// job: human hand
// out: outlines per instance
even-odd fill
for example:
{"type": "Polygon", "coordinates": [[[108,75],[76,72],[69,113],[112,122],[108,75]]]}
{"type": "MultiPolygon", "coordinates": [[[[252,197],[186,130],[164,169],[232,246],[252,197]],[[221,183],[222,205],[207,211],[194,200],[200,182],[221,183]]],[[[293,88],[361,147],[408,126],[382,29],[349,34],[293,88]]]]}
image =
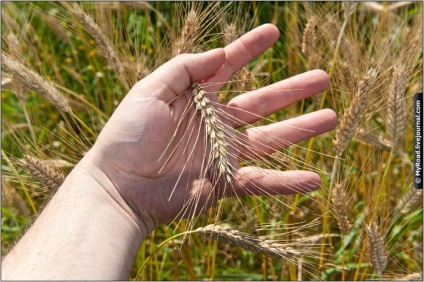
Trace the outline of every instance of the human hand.
{"type": "MultiPolygon", "coordinates": [[[[190,89],[193,82],[200,82],[208,93],[217,93],[222,85],[238,70],[273,44],[279,37],[278,30],[272,25],[267,24],[255,29],[223,49],[217,49],[201,54],[186,54],[176,57],[136,84],[121,103],[100,134],[96,143],[84,159],[100,170],[107,181],[97,178],[111,195],[119,194],[130,208],[141,220],[149,233],[159,225],[177,218],[193,216],[213,204],[220,198],[237,195],[267,193],[278,194],[285,194],[315,190],[320,187],[320,178],[316,173],[305,171],[274,171],[270,174],[265,169],[239,166],[239,161],[247,157],[243,145],[230,143],[229,160],[233,169],[232,174],[234,179],[230,190],[223,180],[215,184],[209,177],[211,173],[202,176],[202,167],[205,163],[205,153],[209,150],[203,141],[205,133],[200,124],[201,120],[199,116],[193,122],[192,117],[196,116],[195,107],[185,110],[192,97],[190,89]]],[[[253,123],[260,116],[264,117],[297,101],[309,97],[326,89],[329,85],[329,77],[323,71],[315,70],[236,97],[224,105],[218,106],[225,112],[246,123],[253,123]]],[[[261,146],[260,155],[281,149],[281,145],[269,141],[269,135],[292,144],[330,130],[335,127],[337,120],[335,113],[330,110],[322,110],[317,112],[263,127],[258,130],[248,129],[240,134],[244,139],[243,143],[261,146]]],[[[223,117],[223,122],[227,125],[236,128],[241,125],[223,117]]],[[[213,102],[217,102],[216,94],[207,94],[213,102]]]]}

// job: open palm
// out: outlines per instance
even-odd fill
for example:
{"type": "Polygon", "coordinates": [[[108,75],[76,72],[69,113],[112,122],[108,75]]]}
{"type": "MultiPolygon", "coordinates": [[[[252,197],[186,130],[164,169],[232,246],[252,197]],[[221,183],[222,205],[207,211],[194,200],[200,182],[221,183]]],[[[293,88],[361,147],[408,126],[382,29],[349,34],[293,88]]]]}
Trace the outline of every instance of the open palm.
{"type": "MultiPolygon", "coordinates": [[[[243,147],[229,147],[234,180],[231,189],[222,190],[228,185],[214,185],[208,177],[201,177],[206,151],[204,131],[200,126],[201,118],[191,119],[197,115],[194,107],[187,108],[187,104],[192,102],[190,88],[193,82],[200,82],[207,86],[208,93],[216,93],[223,84],[237,71],[272,45],[279,37],[278,29],[271,25],[263,25],[248,33],[223,49],[217,49],[201,54],[186,54],[176,57],[136,84],[122,102],[106,125],[88,156],[109,178],[114,187],[138,215],[149,215],[156,226],[179,217],[188,217],[202,211],[204,207],[215,203],[218,198],[263,192],[287,194],[301,191],[305,192],[319,188],[320,178],[316,173],[305,171],[292,171],[268,173],[263,169],[238,166],[239,161],[249,157],[243,147]],[[285,185],[280,185],[283,178],[285,185]]],[[[329,78],[323,71],[315,70],[236,97],[220,108],[243,123],[251,123],[257,120],[259,116],[266,116],[297,101],[321,92],[329,86],[329,78]]],[[[269,141],[271,135],[292,144],[330,130],[336,125],[337,119],[335,113],[330,110],[323,110],[286,121],[262,127],[258,130],[248,129],[241,133],[245,144],[251,144],[261,148],[259,155],[281,149],[281,145],[269,141]]],[[[223,118],[227,125],[236,128],[242,125],[223,118]]],[[[207,94],[212,101],[218,101],[215,94],[207,94]]]]}

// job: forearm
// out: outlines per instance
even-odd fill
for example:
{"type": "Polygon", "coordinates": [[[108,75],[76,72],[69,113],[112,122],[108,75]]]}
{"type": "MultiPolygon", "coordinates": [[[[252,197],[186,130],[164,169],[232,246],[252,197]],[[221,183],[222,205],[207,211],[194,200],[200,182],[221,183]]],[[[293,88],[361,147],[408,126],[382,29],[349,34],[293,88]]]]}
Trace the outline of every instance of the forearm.
{"type": "Polygon", "coordinates": [[[3,261],[2,279],[127,279],[137,251],[140,245],[148,233],[143,224],[128,208],[118,193],[112,190],[106,190],[98,183],[109,180],[85,162],[81,162],[71,173],[62,186],[30,229],[3,261]]]}

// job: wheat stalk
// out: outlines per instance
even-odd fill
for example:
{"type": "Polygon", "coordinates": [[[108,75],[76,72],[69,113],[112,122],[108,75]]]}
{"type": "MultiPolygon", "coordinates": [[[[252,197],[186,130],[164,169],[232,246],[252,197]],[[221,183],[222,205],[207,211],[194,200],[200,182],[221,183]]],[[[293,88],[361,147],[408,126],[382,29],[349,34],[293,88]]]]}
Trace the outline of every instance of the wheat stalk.
{"type": "Polygon", "coordinates": [[[118,76],[126,88],[129,89],[125,76],[124,65],[119,58],[115,51],[113,46],[100,28],[88,14],[84,12],[78,4],[73,4],[73,11],[78,18],[84,26],[84,27],[93,38],[98,46],[100,52],[106,59],[114,71],[118,76]]]}
{"type": "Polygon", "coordinates": [[[1,56],[2,60],[1,63],[4,71],[8,72],[13,76],[14,80],[26,87],[30,89],[34,90],[42,96],[46,100],[61,110],[71,113],[72,111],[69,105],[67,100],[63,97],[52,83],[46,80],[36,73],[5,53],[3,52],[1,56]]]}
{"type": "Polygon", "coordinates": [[[206,135],[209,137],[209,141],[211,148],[212,159],[214,160],[220,175],[224,176],[226,182],[231,184],[232,171],[232,167],[229,160],[228,143],[224,131],[225,126],[220,119],[213,104],[209,99],[199,83],[195,82],[192,86],[192,93],[194,102],[196,106],[196,110],[200,112],[202,117],[202,120],[205,126],[206,135]]]}
{"type": "Polygon", "coordinates": [[[303,257],[299,257],[298,262],[298,266],[297,281],[303,281],[302,279],[303,263],[303,257]]]}
{"type": "Polygon", "coordinates": [[[199,22],[197,14],[195,10],[191,10],[188,14],[183,29],[181,37],[177,44],[177,55],[180,54],[185,53],[189,53],[193,52],[194,48],[194,43],[197,37],[199,26],[199,22]]]}
{"type": "Polygon", "coordinates": [[[65,176],[61,173],[56,171],[53,167],[46,163],[41,160],[32,157],[26,154],[25,159],[25,165],[31,174],[39,180],[43,184],[50,188],[55,190],[59,188],[65,180],[65,176]]]}
{"type": "Polygon", "coordinates": [[[342,235],[345,236],[350,233],[351,226],[348,219],[347,214],[347,198],[346,193],[343,188],[341,184],[336,184],[332,192],[332,194],[333,210],[340,228],[342,235]]]}
{"type": "Polygon", "coordinates": [[[370,263],[373,268],[377,273],[381,275],[385,269],[387,265],[387,257],[384,244],[381,236],[379,233],[379,229],[376,223],[372,222],[366,227],[366,231],[368,235],[368,239],[367,243],[369,255],[370,263]]]}
{"type": "Polygon", "coordinates": [[[388,125],[392,143],[393,148],[398,144],[399,140],[402,136],[405,131],[406,127],[406,107],[404,99],[404,94],[406,87],[408,75],[406,72],[405,66],[403,64],[399,64],[394,66],[394,68],[390,90],[389,100],[388,125]]]}
{"type": "Polygon", "coordinates": [[[336,136],[333,142],[337,156],[341,156],[341,155],[347,147],[350,141],[354,135],[359,124],[361,118],[368,104],[368,97],[374,85],[377,75],[377,71],[371,67],[366,76],[360,81],[358,90],[351,104],[344,114],[339,124],[336,129],[336,136]]]}
{"type": "Polygon", "coordinates": [[[199,233],[205,237],[210,238],[214,240],[223,241],[242,248],[256,252],[268,255],[277,259],[289,259],[294,256],[300,255],[301,252],[293,249],[283,244],[278,243],[277,241],[273,240],[266,239],[236,230],[229,227],[215,224],[211,224],[204,227],[197,228],[195,232],[199,233]]]}

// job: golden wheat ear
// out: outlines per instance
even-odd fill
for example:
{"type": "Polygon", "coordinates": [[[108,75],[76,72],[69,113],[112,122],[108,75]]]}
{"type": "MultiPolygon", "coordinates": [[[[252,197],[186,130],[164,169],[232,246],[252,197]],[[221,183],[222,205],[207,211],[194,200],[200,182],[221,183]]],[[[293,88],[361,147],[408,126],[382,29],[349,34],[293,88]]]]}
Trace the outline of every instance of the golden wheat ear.
{"type": "Polygon", "coordinates": [[[379,231],[379,228],[376,223],[372,222],[367,226],[366,225],[366,230],[368,237],[367,245],[370,263],[374,270],[381,276],[387,265],[387,256],[384,243],[379,231]]]}
{"type": "Polygon", "coordinates": [[[205,128],[205,133],[208,137],[210,141],[211,153],[215,167],[219,173],[218,178],[222,175],[227,183],[230,184],[232,177],[232,166],[229,160],[228,141],[226,140],[226,136],[224,132],[224,125],[217,113],[214,104],[210,101],[202,87],[196,81],[192,86],[193,100],[197,110],[201,113],[201,118],[205,128]]]}
{"type": "Polygon", "coordinates": [[[195,10],[192,9],[188,14],[183,28],[180,40],[177,42],[176,51],[176,55],[184,53],[191,53],[194,51],[195,41],[197,39],[199,26],[200,25],[199,21],[198,16],[195,10]]]}
{"type": "Polygon", "coordinates": [[[196,229],[196,232],[208,238],[215,240],[223,241],[242,248],[264,254],[268,255],[277,259],[286,259],[288,260],[295,256],[298,256],[303,253],[299,250],[296,250],[290,247],[273,240],[266,239],[236,230],[229,227],[215,224],[212,224],[196,229]]]}
{"type": "Polygon", "coordinates": [[[421,273],[413,273],[400,277],[395,277],[394,280],[409,281],[423,281],[423,274],[421,273]]]}
{"type": "Polygon", "coordinates": [[[335,215],[341,231],[342,235],[345,236],[349,233],[351,228],[351,224],[350,224],[347,216],[348,206],[348,201],[346,193],[343,188],[341,184],[336,184],[333,190],[331,195],[333,204],[333,211],[335,215]]]}
{"type": "Polygon", "coordinates": [[[78,19],[87,31],[94,39],[101,53],[105,58],[120,80],[123,84],[127,92],[130,88],[130,87],[127,81],[124,68],[124,65],[118,55],[110,41],[106,36],[102,30],[95,22],[82,8],[79,4],[75,3],[75,4],[69,6],[78,19]]]}
{"type": "Polygon", "coordinates": [[[53,190],[57,189],[61,186],[65,179],[65,175],[60,172],[56,171],[54,167],[49,164],[51,163],[41,160],[37,159],[26,154],[25,159],[25,166],[32,175],[37,179],[44,185],[49,188],[53,190]]]}
{"type": "Polygon", "coordinates": [[[393,148],[397,147],[402,139],[404,133],[406,129],[406,119],[407,113],[405,99],[404,95],[407,84],[408,74],[407,70],[403,64],[399,64],[394,66],[392,78],[392,82],[390,87],[388,119],[388,126],[391,138],[391,144],[393,148]]]}
{"type": "Polygon", "coordinates": [[[368,104],[368,97],[375,86],[377,75],[377,71],[374,69],[370,69],[367,74],[359,84],[358,90],[351,104],[344,114],[339,124],[336,129],[336,134],[334,144],[336,153],[339,158],[348,146],[350,141],[355,134],[356,130],[368,104]]]}
{"type": "Polygon", "coordinates": [[[68,101],[57,89],[52,83],[46,80],[34,71],[25,66],[24,65],[7,54],[2,51],[1,60],[1,64],[4,71],[13,75],[15,81],[21,85],[27,88],[35,91],[43,98],[59,109],[65,112],[72,113],[72,109],[69,105],[68,101]]]}

